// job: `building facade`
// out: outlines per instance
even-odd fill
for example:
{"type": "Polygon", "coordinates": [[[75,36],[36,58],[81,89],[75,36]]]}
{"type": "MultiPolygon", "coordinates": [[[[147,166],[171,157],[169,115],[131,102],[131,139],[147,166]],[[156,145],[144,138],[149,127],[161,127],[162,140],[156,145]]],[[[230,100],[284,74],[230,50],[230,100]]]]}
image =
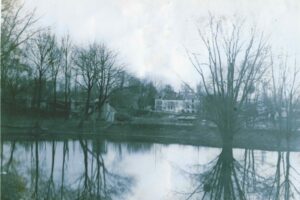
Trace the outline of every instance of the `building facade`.
{"type": "Polygon", "coordinates": [[[155,111],[160,112],[179,113],[197,113],[199,109],[200,105],[200,101],[198,100],[193,99],[175,100],[157,99],[155,99],[155,111]]]}

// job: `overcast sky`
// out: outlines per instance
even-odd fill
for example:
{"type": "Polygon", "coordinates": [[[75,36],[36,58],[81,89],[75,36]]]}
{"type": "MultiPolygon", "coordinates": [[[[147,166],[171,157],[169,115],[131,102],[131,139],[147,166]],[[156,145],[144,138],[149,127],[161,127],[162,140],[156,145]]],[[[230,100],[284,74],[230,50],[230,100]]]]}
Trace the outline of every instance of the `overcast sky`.
{"type": "Polygon", "coordinates": [[[51,26],[53,31],[61,36],[68,31],[75,43],[86,43],[96,41],[103,42],[120,53],[121,60],[126,63],[129,70],[139,76],[159,80],[163,83],[169,83],[178,88],[182,79],[188,83],[195,84],[198,78],[187,57],[185,49],[197,49],[197,45],[201,46],[196,28],[197,21],[206,19],[209,12],[215,15],[226,17],[235,15],[241,18],[245,18],[247,22],[256,24],[267,33],[274,49],[294,55],[300,60],[300,0],[295,0],[26,0],[25,2],[29,8],[37,8],[37,15],[42,17],[39,22],[42,26],[51,26]]]}

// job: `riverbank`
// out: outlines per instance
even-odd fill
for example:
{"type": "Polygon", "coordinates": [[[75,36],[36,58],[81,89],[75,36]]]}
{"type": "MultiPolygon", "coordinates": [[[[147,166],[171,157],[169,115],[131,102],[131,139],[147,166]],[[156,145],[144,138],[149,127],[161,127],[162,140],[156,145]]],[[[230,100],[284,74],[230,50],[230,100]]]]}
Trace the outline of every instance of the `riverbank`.
{"type": "MultiPolygon", "coordinates": [[[[161,123],[157,124],[153,123],[143,123],[135,121],[131,122],[121,122],[113,123],[86,121],[83,127],[79,128],[78,125],[79,120],[66,120],[62,119],[52,120],[47,120],[39,121],[38,126],[35,120],[31,119],[26,120],[22,119],[21,121],[16,120],[10,123],[2,124],[1,129],[1,135],[3,140],[12,140],[16,139],[31,140],[35,139],[42,140],[46,140],[85,139],[96,139],[98,138],[116,141],[127,141],[150,142],[169,144],[181,144],[196,145],[212,147],[222,147],[222,141],[216,128],[203,125],[194,125],[190,123],[161,123]]],[[[300,151],[300,133],[298,132],[291,137],[289,148],[285,139],[281,138],[279,142],[275,136],[277,133],[273,130],[244,130],[237,134],[234,139],[233,144],[234,148],[244,148],[266,150],[277,151],[279,150],[284,151],[288,150],[295,151],[300,151]]]]}

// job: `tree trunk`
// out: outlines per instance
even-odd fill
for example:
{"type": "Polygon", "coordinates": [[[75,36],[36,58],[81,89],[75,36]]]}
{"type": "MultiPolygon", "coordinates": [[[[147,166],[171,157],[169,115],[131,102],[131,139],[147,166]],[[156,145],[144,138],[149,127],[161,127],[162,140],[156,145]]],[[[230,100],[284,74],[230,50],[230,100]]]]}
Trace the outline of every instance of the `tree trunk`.
{"type": "Polygon", "coordinates": [[[70,76],[71,76],[70,72],[68,68],[69,68],[67,58],[67,53],[66,53],[65,70],[65,90],[64,101],[66,113],[66,119],[68,118],[70,111],[70,76]]]}
{"type": "Polygon", "coordinates": [[[102,108],[106,100],[106,99],[107,98],[103,97],[102,93],[100,96],[99,94],[98,101],[98,106],[99,116],[101,116],[102,108]]]}
{"type": "Polygon", "coordinates": [[[56,113],[56,109],[57,99],[57,93],[56,89],[57,83],[57,76],[55,76],[53,81],[53,85],[54,89],[53,87],[54,102],[53,101],[54,105],[53,109],[54,113],[56,113]]]}
{"type": "Polygon", "coordinates": [[[222,162],[221,174],[219,182],[223,185],[224,189],[223,190],[223,199],[226,200],[231,200],[233,195],[234,191],[231,186],[232,186],[232,181],[231,177],[233,174],[233,154],[231,141],[227,141],[223,146],[221,156],[221,164],[222,162]]]}
{"type": "Polygon", "coordinates": [[[37,104],[37,108],[39,112],[40,110],[41,100],[42,86],[42,77],[40,74],[38,81],[38,89],[37,93],[38,91],[37,104]]]}
{"type": "Polygon", "coordinates": [[[88,117],[89,112],[90,98],[91,92],[91,88],[88,88],[87,93],[86,107],[85,110],[85,119],[89,118],[88,117]]]}

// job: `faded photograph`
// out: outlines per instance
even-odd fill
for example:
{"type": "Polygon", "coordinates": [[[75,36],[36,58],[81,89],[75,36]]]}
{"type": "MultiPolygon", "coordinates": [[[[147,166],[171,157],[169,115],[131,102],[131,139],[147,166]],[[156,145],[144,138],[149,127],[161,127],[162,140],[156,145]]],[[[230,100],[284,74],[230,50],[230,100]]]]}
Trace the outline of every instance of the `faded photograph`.
{"type": "Polygon", "coordinates": [[[262,200],[300,200],[300,0],[294,0],[123,0],[1,0],[1,188],[0,199],[7,200],[262,200]]]}

